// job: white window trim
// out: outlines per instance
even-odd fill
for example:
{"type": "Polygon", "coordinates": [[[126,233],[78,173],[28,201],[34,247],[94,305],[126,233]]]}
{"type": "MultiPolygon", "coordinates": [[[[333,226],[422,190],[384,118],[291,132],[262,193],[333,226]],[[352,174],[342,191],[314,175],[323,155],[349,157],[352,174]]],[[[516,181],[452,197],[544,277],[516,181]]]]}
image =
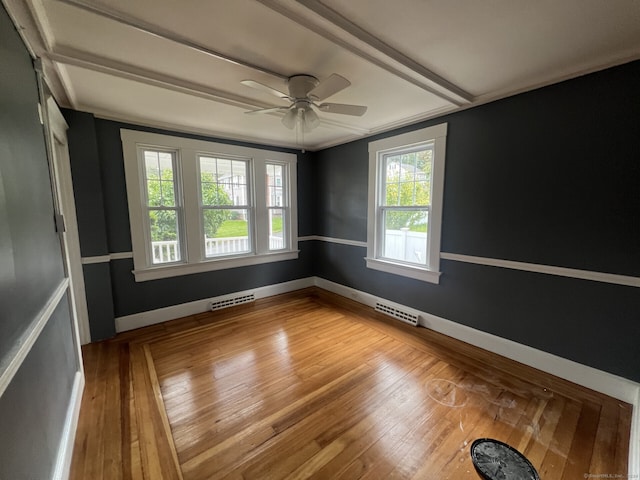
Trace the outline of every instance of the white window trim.
{"type": "Polygon", "coordinates": [[[121,134],[130,220],[134,267],[133,273],[137,282],[184,275],[294,259],[298,258],[297,203],[297,156],[294,154],[185,138],[126,129],[121,129],[121,134]],[[212,154],[250,158],[249,166],[254,202],[254,228],[260,228],[266,208],[263,204],[265,200],[262,170],[266,162],[286,164],[288,177],[287,202],[290,215],[288,221],[290,244],[288,250],[266,251],[258,239],[255,253],[217,258],[204,258],[199,236],[201,229],[197,162],[199,154],[212,154]],[[177,151],[178,177],[182,179],[182,185],[184,221],[183,262],[151,266],[144,217],[145,213],[144,202],[145,189],[138,154],[138,145],[177,151]]]}
{"type": "Polygon", "coordinates": [[[370,268],[427,282],[438,284],[441,275],[440,268],[440,249],[446,146],[447,124],[443,123],[438,125],[375,141],[369,143],[369,177],[367,237],[367,247],[366,266],[370,268]],[[429,223],[428,256],[427,266],[423,267],[414,264],[410,265],[377,257],[378,247],[376,232],[379,231],[377,207],[379,201],[380,187],[378,174],[383,155],[390,151],[430,141],[434,141],[434,152],[432,170],[432,182],[431,203],[429,215],[429,223]]]}

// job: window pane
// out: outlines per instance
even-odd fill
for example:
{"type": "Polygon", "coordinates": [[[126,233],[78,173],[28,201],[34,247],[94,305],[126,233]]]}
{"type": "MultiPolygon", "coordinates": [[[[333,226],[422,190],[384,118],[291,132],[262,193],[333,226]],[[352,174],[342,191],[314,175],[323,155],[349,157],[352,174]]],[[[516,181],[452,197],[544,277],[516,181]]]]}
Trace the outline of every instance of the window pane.
{"type": "Polygon", "coordinates": [[[385,181],[383,187],[383,193],[382,204],[386,206],[429,206],[431,202],[430,196],[431,192],[431,176],[433,153],[432,147],[420,151],[384,156],[383,168],[385,175],[385,181]]]}
{"type": "Polygon", "coordinates": [[[203,206],[213,206],[232,205],[232,201],[229,194],[230,189],[228,189],[222,184],[215,182],[201,182],[201,193],[203,206]]]}
{"type": "MultiPolygon", "coordinates": [[[[230,204],[230,201],[227,196],[226,202],[218,197],[218,184],[213,182],[201,182],[201,200],[203,205],[207,206],[211,206],[220,204],[219,201],[223,204],[230,204]]],[[[205,175],[211,175],[209,174],[202,173],[202,177],[205,178],[205,175]]]]}
{"type": "Polygon", "coordinates": [[[203,221],[205,229],[205,247],[206,257],[211,257],[221,255],[243,253],[247,253],[251,251],[251,245],[249,239],[249,218],[247,209],[217,209],[213,208],[209,209],[204,208],[203,211],[203,221]]]}
{"type": "Polygon", "coordinates": [[[269,250],[278,250],[286,248],[285,240],[284,221],[284,209],[269,209],[269,250]]]}
{"type": "Polygon", "coordinates": [[[384,235],[382,256],[387,258],[419,264],[426,265],[428,218],[428,211],[422,210],[418,211],[402,210],[384,210],[384,235]]]}
{"type": "MultiPolygon", "coordinates": [[[[174,185],[173,181],[167,181],[163,179],[160,183],[161,190],[162,206],[175,206],[175,192],[174,185]]],[[[167,171],[171,174],[171,169],[167,171]]]]}
{"type": "Polygon", "coordinates": [[[247,178],[247,162],[242,160],[234,160],[201,156],[199,156],[200,164],[201,196],[203,206],[215,206],[228,205],[245,206],[249,205],[247,178]]]}
{"type": "Polygon", "coordinates": [[[173,180],[173,155],[168,152],[158,152],[158,156],[160,169],[163,174],[162,178],[166,180],[173,180]]]}
{"type": "Polygon", "coordinates": [[[274,164],[267,164],[266,167],[267,171],[266,184],[266,201],[268,207],[279,206],[285,206],[284,173],[284,169],[282,165],[274,164]]]}
{"type": "Polygon", "coordinates": [[[145,169],[146,175],[148,179],[153,178],[159,178],[160,174],[160,169],[158,156],[158,152],[154,151],[144,151],[145,169]]]}
{"type": "Polygon", "coordinates": [[[178,230],[177,214],[175,210],[149,210],[149,219],[151,238],[152,263],[155,264],[180,261],[181,259],[178,230]]]}
{"type": "Polygon", "coordinates": [[[201,181],[216,181],[216,159],[211,157],[199,156],[200,165],[201,181]]]}
{"type": "Polygon", "coordinates": [[[147,187],[147,206],[176,206],[173,165],[173,154],[168,152],[162,152],[148,150],[144,151],[146,181],[147,187]]]}
{"type": "Polygon", "coordinates": [[[271,164],[266,164],[266,176],[265,180],[266,184],[266,202],[267,206],[271,206],[274,204],[273,193],[274,173],[275,165],[271,164]]]}
{"type": "Polygon", "coordinates": [[[219,182],[227,181],[231,178],[232,174],[232,161],[228,159],[215,158],[216,168],[216,177],[219,182]]]}
{"type": "Polygon", "coordinates": [[[232,161],[232,168],[233,172],[232,172],[234,179],[237,184],[242,185],[246,184],[246,161],[232,161]]]}
{"type": "Polygon", "coordinates": [[[147,202],[148,206],[161,206],[162,204],[160,181],[158,180],[147,180],[147,202]]]}
{"type": "Polygon", "coordinates": [[[206,257],[252,252],[252,243],[249,237],[250,228],[249,221],[249,210],[245,208],[232,209],[226,208],[215,208],[226,206],[248,206],[250,202],[247,177],[248,173],[248,162],[244,160],[236,160],[204,156],[200,156],[200,186],[202,205],[202,218],[204,230],[205,252],[206,257]]]}
{"type": "Polygon", "coordinates": [[[287,234],[285,227],[286,209],[272,207],[282,207],[286,206],[286,187],[284,183],[285,168],[282,164],[266,163],[266,199],[269,215],[269,250],[281,250],[287,248],[287,242],[285,241],[287,234]]]}

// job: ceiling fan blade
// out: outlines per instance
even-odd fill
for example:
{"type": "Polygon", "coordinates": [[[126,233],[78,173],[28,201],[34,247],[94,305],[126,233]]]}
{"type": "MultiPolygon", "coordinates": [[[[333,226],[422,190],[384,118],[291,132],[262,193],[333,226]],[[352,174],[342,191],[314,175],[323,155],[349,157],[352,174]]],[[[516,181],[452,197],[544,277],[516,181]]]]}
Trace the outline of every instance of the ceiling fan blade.
{"type": "Polygon", "coordinates": [[[244,112],[247,114],[263,114],[282,111],[288,110],[288,107],[273,107],[271,108],[267,108],[254,110],[244,112]]]}
{"type": "Polygon", "coordinates": [[[367,110],[366,106],[353,105],[347,104],[327,103],[323,103],[317,106],[321,111],[331,113],[342,114],[356,116],[362,116],[367,110]]]}
{"type": "Polygon", "coordinates": [[[286,94],[261,83],[257,82],[253,80],[242,80],[241,83],[246,86],[268,93],[275,96],[279,98],[286,99],[290,100],[291,98],[286,94]]]}
{"type": "Polygon", "coordinates": [[[314,88],[308,93],[309,97],[317,101],[321,101],[350,86],[351,84],[348,80],[341,76],[334,73],[314,88]]]}

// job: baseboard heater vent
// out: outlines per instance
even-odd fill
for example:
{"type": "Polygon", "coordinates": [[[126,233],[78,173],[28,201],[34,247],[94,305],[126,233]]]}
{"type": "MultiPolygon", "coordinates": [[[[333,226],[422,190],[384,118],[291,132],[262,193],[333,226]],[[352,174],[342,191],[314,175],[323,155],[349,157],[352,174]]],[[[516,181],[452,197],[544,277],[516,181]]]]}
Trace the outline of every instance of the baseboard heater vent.
{"type": "Polygon", "coordinates": [[[213,311],[245,303],[249,303],[255,301],[255,296],[252,292],[251,294],[241,295],[217,300],[210,302],[210,310],[213,311]]]}
{"type": "Polygon", "coordinates": [[[375,310],[381,312],[394,318],[409,324],[413,326],[417,326],[419,318],[419,316],[415,314],[406,311],[384,303],[376,302],[375,310]]]}

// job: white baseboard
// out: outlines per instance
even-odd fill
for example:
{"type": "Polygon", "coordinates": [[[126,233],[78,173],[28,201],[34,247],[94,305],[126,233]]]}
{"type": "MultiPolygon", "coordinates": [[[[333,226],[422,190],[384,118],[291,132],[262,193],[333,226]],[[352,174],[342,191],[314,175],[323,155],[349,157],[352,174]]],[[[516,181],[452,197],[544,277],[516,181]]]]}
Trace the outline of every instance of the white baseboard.
{"type": "Polygon", "coordinates": [[[632,424],[631,424],[629,456],[628,478],[640,478],[640,397],[640,388],[638,388],[636,394],[636,398],[633,404],[632,424]]]}
{"type": "MultiPolygon", "coordinates": [[[[640,384],[624,378],[500,337],[430,314],[396,304],[394,305],[419,314],[420,318],[419,325],[535,368],[572,382],[618,399],[633,405],[633,409],[629,451],[629,476],[640,474],[640,391],[640,384]]],[[[314,282],[318,287],[364,304],[373,307],[377,301],[394,304],[386,299],[317,277],[314,282]]]]}
{"type": "Polygon", "coordinates": [[[442,318],[383,298],[317,277],[305,278],[200,300],[116,318],[116,331],[121,332],[155,324],[174,319],[208,311],[210,302],[253,293],[257,299],[315,286],[348,298],[374,308],[376,303],[380,301],[414,313],[420,316],[419,325],[538,369],[629,403],[635,403],[640,390],[640,384],[632,381],[543,351],[442,318]]]}
{"type": "Polygon", "coordinates": [[[313,286],[329,291],[374,308],[376,303],[380,301],[417,314],[420,318],[419,325],[486,350],[516,361],[618,399],[633,405],[629,459],[629,474],[640,474],[640,387],[638,383],[525,345],[484,332],[455,322],[393,302],[383,298],[317,277],[310,277],[302,279],[253,289],[222,296],[116,318],[116,330],[120,332],[154,324],[185,316],[207,311],[210,302],[224,299],[228,297],[253,293],[257,299],[271,296],[313,286]]]}
{"type": "Polygon", "coordinates": [[[139,328],[187,316],[205,312],[209,310],[209,306],[212,301],[219,301],[227,298],[241,295],[254,294],[256,299],[272,296],[314,286],[314,277],[308,277],[302,279],[251,289],[240,292],[234,292],[230,294],[195,301],[163,308],[115,318],[116,332],[122,332],[139,328]]]}
{"type": "MultiPolygon", "coordinates": [[[[628,403],[633,403],[637,400],[640,384],[632,381],[531,347],[466,326],[437,316],[401,305],[395,305],[412,312],[417,312],[420,317],[419,325],[538,369],[594,390],[622,400],[628,403]]],[[[377,301],[394,304],[386,299],[376,296],[320,278],[316,278],[316,286],[367,305],[374,307],[377,301]]]]}
{"type": "Polygon", "coordinates": [[[74,444],[84,386],[84,377],[81,371],[77,371],[75,375],[72,391],[59,448],[53,478],[55,480],[66,480],[69,478],[74,444]]]}

